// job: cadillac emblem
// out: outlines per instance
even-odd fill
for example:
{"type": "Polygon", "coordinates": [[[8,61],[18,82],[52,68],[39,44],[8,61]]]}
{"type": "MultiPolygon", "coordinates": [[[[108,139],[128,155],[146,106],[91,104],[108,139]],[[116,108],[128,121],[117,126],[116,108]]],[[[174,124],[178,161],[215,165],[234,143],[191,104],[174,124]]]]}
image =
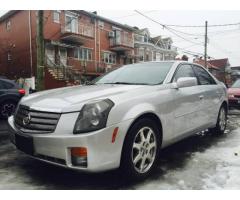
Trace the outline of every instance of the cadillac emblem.
{"type": "Polygon", "coordinates": [[[23,125],[25,125],[25,126],[29,124],[31,120],[31,116],[29,112],[27,116],[23,118],[23,125]]]}

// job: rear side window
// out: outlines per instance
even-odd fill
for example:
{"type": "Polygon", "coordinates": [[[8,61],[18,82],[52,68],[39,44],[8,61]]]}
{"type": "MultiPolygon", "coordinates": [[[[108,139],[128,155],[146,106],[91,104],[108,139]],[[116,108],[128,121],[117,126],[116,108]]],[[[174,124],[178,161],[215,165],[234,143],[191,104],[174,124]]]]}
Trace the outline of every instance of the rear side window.
{"type": "Polygon", "coordinates": [[[12,83],[7,82],[5,81],[1,81],[0,79],[0,89],[12,89],[16,86],[12,83]]]}
{"type": "Polygon", "coordinates": [[[198,66],[194,65],[193,67],[195,72],[198,77],[199,83],[202,85],[209,85],[216,84],[215,80],[202,68],[198,66]]]}
{"type": "Polygon", "coordinates": [[[193,70],[191,65],[185,64],[184,64],[180,66],[177,70],[174,76],[173,82],[174,81],[176,81],[180,78],[185,77],[195,77],[196,79],[196,76],[193,70]]]}

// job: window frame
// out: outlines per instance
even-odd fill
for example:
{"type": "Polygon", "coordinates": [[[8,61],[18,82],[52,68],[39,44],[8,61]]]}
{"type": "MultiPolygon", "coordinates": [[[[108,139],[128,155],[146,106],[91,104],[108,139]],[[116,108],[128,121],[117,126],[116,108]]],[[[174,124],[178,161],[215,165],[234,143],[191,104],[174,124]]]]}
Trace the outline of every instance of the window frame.
{"type": "Polygon", "coordinates": [[[216,85],[217,83],[211,74],[203,67],[198,65],[192,64],[192,66],[193,70],[196,75],[198,80],[198,84],[201,85],[216,85]],[[199,76],[195,70],[194,67],[196,67],[202,69],[204,72],[205,70],[206,75],[207,73],[210,78],[211,78],[212,82],[213,83],[207,84],[201,84],[199,76]]]}
{"type": "Polygon", "coordinates": [[[115,53],[109,52],[102,52],[102,60],[101,58],[102,62],[103,62],[107,64],[116,64],[117,56],[115,53]],[[111,56],[111,63],[110,60],[110,54],[111,56]],[[107,58],[107,62],[106,60],[107,58]]]}
{"type": "Polygon", "coordinates": [[[177,73],[180,67],[184,66],[185,65],[189,65],[191,68],[195,76],[195,77],[197,80],[198,85],[199,85],[199,81],[197,76],[194,70],[193,71],[193,67],[192,64],[188,63],[182,63],[180,64],[179,64],[175,70],[173,75],[171,79],[171,83],[172,83],[176,82],[174,80],[177,73]]]}
{"type": "Polygon", "coordinates": [[[93,54],[93,50],[89,48],[83,47],[76,47],[74,50],[74,58],[75,58],[81,61],[92,61],[93,56],[92,52],[93,54]],[[76,56],[75,51],[77,48],[77,56],[78,54],[77,58],[76,58],[75,54],[76,56]]]}
{"type": "Polygon", "coordinates": [[[54,10],[53,13],[53,22],[56,23],[60,23],[60,17],[61,11],[59,10],[54,10]],[[55,14],[58,14],[58,20],[55,19],[55,14]]]}
{"type": "Polygon", "coordinates": [[[7,31],[9,32],[11,29],[11,21],[9,20],[6,21],[6,26],[5,26],[7,31]]]}

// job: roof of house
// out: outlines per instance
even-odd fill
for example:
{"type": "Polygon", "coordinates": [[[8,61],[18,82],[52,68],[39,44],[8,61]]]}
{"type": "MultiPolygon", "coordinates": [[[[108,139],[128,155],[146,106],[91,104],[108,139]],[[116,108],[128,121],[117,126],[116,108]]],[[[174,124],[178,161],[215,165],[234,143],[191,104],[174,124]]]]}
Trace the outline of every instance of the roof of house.
{"type": "Polygon", "coordinates": [[[16,13],[20,11],[18,10],[11,10],[9,11],[0,17],[0,22],[3,22],[4,21],[16,13]]]}
{"type": "Polygon", "coordinates": [[[229,62],[228,58],[223,58],[225,59],[219,59],[209,60],[208,62],[216,67],[221,68],[222,68],[226,67],[230,65],[229,62]]]}
{"type": "Polygon", "coordinates": [[[83,13],[91,17],[102,20],[103,21],[105,21],[118,26],[129,30],[133,31],[136,30],[132,27],[128,25],[119,23],[120,22],[116,22],[107,18],[100,16],[94,13],[83,10],[73,10],[78,13],[83,13]]]}
{"type": "MultiPolygon", "coordinates": [[[[99,20],[105,21],[118,26],[122,28],[123,28],[133,31],[134,29],[133,27],[126,25],[124,25],[120,23],[114,21],[98,15],[94,13],[83,10],[70,10],[73,12],[80,13],[78,14],[82,13],[94,18],[101,19],[99,20]]],[[[4,21],[13,15],[18,12],[20,12],[20,10],[11,10],[9,11],[2,16],[0,18],[0,22],[4,21]]]]}
{"type": "MultiPolygon", "coordinates": [[[[207,61],[207,62],[207,66],[210,70],[211,69],[219,70],[219,68],[215,66],[208,62],[210,61],[207,61]]],[[[199,64],[203,66],[205,66],[205,61],[201,59],[197,60],[195,60],[194,63],[199,64]]]]}

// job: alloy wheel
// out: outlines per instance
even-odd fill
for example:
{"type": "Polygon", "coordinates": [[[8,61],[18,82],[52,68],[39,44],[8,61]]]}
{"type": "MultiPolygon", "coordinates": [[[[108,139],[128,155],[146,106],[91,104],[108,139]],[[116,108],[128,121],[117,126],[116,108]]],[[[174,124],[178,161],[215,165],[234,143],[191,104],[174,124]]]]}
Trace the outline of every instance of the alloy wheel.
{"type": "Polygon", "coordinates": [[[153,164],[155,160],[157,147],[157,143],[155,134],[153,130],[149,127],[142,127],[138,132],[135,137],[132,149],[132,160],[135,170],[140,173],[146,173],[150,169],[153,164]]]}
{"type": "Polygon", "coordinates": [[[224,130],[226,126],[226,113],[224,108],[222,108],[219,115],[219,122],[220,130],[223,131],[224,131],[224,130]]]}
{"type": "Polygon", "coordinates": [[[7,117],[11,116],[14,112],[15,110],[15,106],[16,108],[15,104],[11,103],[7,103],[2,106],[2,110],[1,113],[3,117],[7,117]]]}

